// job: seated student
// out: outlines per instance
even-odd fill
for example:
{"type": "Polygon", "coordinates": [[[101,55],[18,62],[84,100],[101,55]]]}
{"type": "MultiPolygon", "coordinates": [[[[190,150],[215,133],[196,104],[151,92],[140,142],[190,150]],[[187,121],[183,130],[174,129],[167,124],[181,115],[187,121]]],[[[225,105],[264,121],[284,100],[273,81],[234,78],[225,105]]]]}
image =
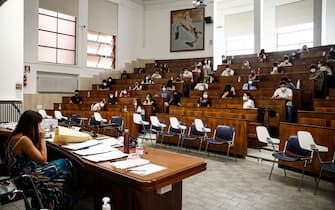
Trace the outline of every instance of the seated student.
{"type": "Polygon", "coordinates": [[[105,104],[105,98],[102,98],[101,100],[92,106],[91,111],[100,111],[104,108],[105,104]]]}
{"type": "Polygon", "coordinates": [[[258,57],[260,61],[261,62],[265,62],[267,60],[267,56],[264,49],[261,49],[259,54],[258,57]]]}
{"type": "Polygon", "coordinates": [[[109,90],[109,85],[107,84],[107,80],[103,80],[101,85],[100,86],[100,90],[109,90]]]}
{"type": "Polygon", "coordinates": [[[279,72],[278,67],[279,69],[278,64],[277,62],[274,62],[272,66],[272,72],[271,70],[270,74],[278,74],[279,72]]]}
{"type": "Polygon", "coordinates": [[[130,91],[129,93],[127,90],[128,89],[123,89],[125,90],[121,90],[119,96],[119,97],[123,97],[123,98],[127,97],[131,97],[130,91]]]}
{"type": "Polygon", "coordinates": [[[107,84],[109,87],[110,88],[114,82],[113,83],[113,79],[110,75],[107,80],[107,84]]]}
{"type": "MultiPolygon", "coordinates": [[[[45,132],[41,125],[42,117],[38,112],[28,110],[22,114],[15,129],[8,138],[5,144],[5,162],[7,170],[10,176],[13,177],[19,176],[24,174],[33,175],[32,180],[45,208],[57,210],[68,209],[73,209],[75,193],[71,171],[71,162],[66,159],[59,159],[48,162],[47,151],[45,136],[45,132]]],[[[25,186],[31,186],[30,180],[26,179],[19,183],[25,186]]],[[[39,210],[37,202],[32,202],[33,208],[39,210]]]]}
{"type": "Polygon", "coordinates": [[[134,87],[132,89],[133,91],[142,90],[142,85],[139,84],[139,82],[135,82],[134,87]]]}
{"type": "Polygon", "coordinates": [[[335,48],[333,47],[331,47],[328,53],[327,60],[328,61],[335,62],[335,48]]]}
{"type": "Polygon", "coordinates": [[[229,65],[226,65],[225,68],[221,74],[221,76],[233,76],[234,74],[234,69],[233,71],[230,67],[229,69],[229,65]]]}
{"type": "Polygon", "coordinates": [[[243,84],[242,89],[243,90],[257,90],[257,88],[254,84],[252,80],[248,80],[248,82],[243,84]]]}
{"type": "Polygon", "coordinates": [[[289,56],[288,55],[284,55],[284,59],[283,57],[284,60],[277,66],[280,67],[293,66],[293,65],[289,60],[289,56]]]}
{"type": "Polygon", "coordinates": [[[255,107],[254,99],[253,98],[251,94],[249,93],[244,93],[243,98],[243,109],[254,109],[255,107]]]}
{"type": "Polygon", "coordinates": [[[251,69],[251,68],[250,64],[248,60],[244,60],[246,61],[243,61],[242,66],[241,65],[242,70],[247,70],[251,69]]]}
{"type": "Polygon", "coordinates": [[[167,64],[161,64],[161,67],[159,68],[160,72],[169,72],[169,69],[167,64]]]}
{"type": "Polygon", "coordinates": [[[164,104],[164,111],[168,113],[169,107],[169,106],[172,102],[173,101],[173,97],[171,93],[167,90],[166,86],[163,85],[161,88],[161,90],[159,94],[159,97],[163,98],[164,104]]]}
{"type": "Polygon", "coordinates": [[[138,99],[134,99],[134,108],[135,112],[141,115],[142,119],[145,119],[145,109],[142,104],[141,100],[137,98],[138,99]]]}
{"type": "Polygon", "coordinates": [[[203,95],[199,98],[197,105],[199,107],[210,107],[210,100],[209,100],[207,91],[205,91],[201,94],[203,95]]]}
{"type": "Polygon", "coordinates": [[[151,76],[152,79],[158,79],[162,78],[161,74],[157,71],[155,71],[151,76]]]}
{"type": "Polygon", "coordinates": [[[82,98],[83,97],[79,96],[79,91],[77,90],[75,90],[75,95],[70,98],[70,103],[75,104],[82,104],[82,98]]]}
{"type": "Polygon", "coordinates": [[[301,49],[298,50],[298,52],[299,56],[303,56],[309,54],[309,50],[306,44],[304,45],[303,45],[301,49]]]}
{"type": "Polygon", "coordinates": [[[118,104],[116,95],[113,94],[113,92],[110,92],[108,100],[108,104],[109,104],[113,105],[118,104]]]}
{"type": "Polygon", "coordinates": [[[323,72],[328,76],[332,76],[332,71],[329,65],[329,63],[322,61],[320,61],[319,64],[319,68],[321,72],[323,72]]]}
{"type": "Polygon", "coordinates": [[[182,94],[180,93],[176,90],[174,90],[173,93],[173,105],[175,105],[180,106],[181,104],[181,100],[182,94]]]}
{"type": "Polygon", "coordinates": [[[249,75],[248,76],[248,80],[252,80],[253,81],[258,80],[258,76],[255,72],[254,70],[251,70],[249,75]]]}
{"type": "Polygon", "coordinates": [[[194,70],[193,68],[192,72],[197,73],[201,73],[202,65],[202,63],[200,62],[196,64],[194,70]]]}
{"type": "Polygon", "coordinates": [[[292,101],[293,97],[293,91],[287,87],[287,84],[283,81],[280,82],[280,87],[276,89],[272,97],[272,99],[285,99],[286,101],[286,121],[288,122],[292,122],[293,109],[293,105],[292,101]]]}
{"type": "Polygon", "coordinates": [[[205,81],[201,80],[195,85],[194,90],[203,91],[208,89],[208,85],[205,81]]]}
{"type": "Polygon", "coordinates": [[[193,79],[193,75],[191,71],[190,71],[186,68],[183,69],[182,77],[183,79],[190,78],[188,79],[193,79]]]}
{"type": "Polygon", "coordinates": [[[292,90],[296,89],[295,85],[293,83],[290,79],[287,78],[289,77],[283,77],[282,76],[281,81],[283,81],[288,85],[286,86],[292,90]]]}
{"type": "Polygon", "coordinates": [[[227,85],[226,84],[223,92],[221,96],[221,98],[225,98],[232,97],[236,96],[236,92],[234,87],[232,85],[228,84],[227,85]]]}
{"type": "Polygon", "coordinates": [[[173,77],[171,77],[167,82],[166,87],[168,91],[172,91],[176,89],[174,85],[173,84],[173,77]]]}
{"type": "Polygon", "coordinates": [[[141,83],[142,84],[154,84],[153,80],[151,79],[149,75],[147,75],[141,83]]]}

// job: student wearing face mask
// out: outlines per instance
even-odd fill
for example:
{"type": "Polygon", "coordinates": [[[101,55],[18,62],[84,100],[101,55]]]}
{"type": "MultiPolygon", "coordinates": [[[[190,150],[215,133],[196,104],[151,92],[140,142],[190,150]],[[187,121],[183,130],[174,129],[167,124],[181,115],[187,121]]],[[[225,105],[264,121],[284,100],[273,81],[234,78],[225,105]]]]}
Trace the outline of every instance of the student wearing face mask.
{"type": "Polygon", "coordinates": [[[273,67],[271,72],[269,73],[272,74],[278,74],[279,72],[278,67],[278,63],[276,62],[274,62],[272,66],[273,67]]]}
{"type": "Polygon", "coordinates": [[[142,84],[153,84],[153,82],[151,78],[150,79],[150,75],[147,75],[141,83],[142,84]]]}
{"type": "Polygon", "coordinates": [[[114,105],[118,103],[117,100],[117,96],[116,98],[112,92],[109,94],[108,103],[109,104],[114,105]]]}
{"type": "Polygon", "coordinates": [[[169,106],[172,102],[173,101],[173,97],[172,95],[167,89],[165,85],[163,85],[159,94],[159,97],[163,98],[164,104],[164,112],[168,113],[169,111],[169,106]]]}
{"type": "Polygon", "coordinates": [[[325,79],[326,75],[321,71],[318,68],[315,64],[311,64],[309,68],[310,72],[309,78],[310,80],[314,80],[314,92],[315,90],[314,97],[317,98],[325,98],[325,79]]]}
{"type": "Polygon", "coordinates": [[[279,67],[293,66],[293,65],[289,60],[289,59],[288,55],[284,55],[284,59],[279,65],[279,67]]]}
{"type": "Polygon", "coordinates": [[[102,98],[100,101],[93,105],[91,111],[100,111],[104,108],[105,104],[105,98],[102,98]]]}
{"type": "Polygon", "coordinates": [[[210,100],[209,100],[207,91],[204,91],[201,97],[199,98],[197,106],[200,107],[210,107],[210,100]]]}
{"type": "Polygon", "coordinates": [[[242,96],[243,102],[243,109],[254,109],[255,107],[254,99],[253,98],[251,94],[249,93],[244,93],[243,98],[242,96]]]}
{"type": "Polygon", "coordinates": [[[226,65],[224,70],[221,74],[221,76],[233,76],[234,74],[234,70],[229,67],[229,65],[226,65]]]}
{"type": "Polygon", "coordinates": [[[254,85],[253,80],[248,80],[248,82],[243,84],[242,89],[243,90],[257,90],[257,87],[254,85]]]}
{"type": "Polygon", "coordinates": [[[109,86],[107,82],[107,80],[103,80],[101,86],[100,85],[100,90],[109,90],[109,86]]]}
{"type": "Polygon", "coordinates": [[[287,87],[287,86],[286,82],[282,81],[280,83],[280,87],[277,89],[275,91],[272,97],[272,99],[285,99],[286,101],[286,121],[288,122],[292,122],[293,106],[292,100],[293,98],[293,91],[287,87]]]}

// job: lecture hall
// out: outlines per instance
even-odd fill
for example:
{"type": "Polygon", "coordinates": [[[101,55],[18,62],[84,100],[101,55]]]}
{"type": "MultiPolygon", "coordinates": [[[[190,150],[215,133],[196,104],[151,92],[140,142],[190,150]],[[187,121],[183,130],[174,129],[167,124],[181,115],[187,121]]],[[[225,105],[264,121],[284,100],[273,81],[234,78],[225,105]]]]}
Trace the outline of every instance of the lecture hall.
{"type": "Polygon", "coordinates": [[[56,0],[0,0],[0,61],[1,65],[0,92],[0,209],[103,210],[235,210],[299,209],[335,210],[335,74],[335,0],[56,0]]]}

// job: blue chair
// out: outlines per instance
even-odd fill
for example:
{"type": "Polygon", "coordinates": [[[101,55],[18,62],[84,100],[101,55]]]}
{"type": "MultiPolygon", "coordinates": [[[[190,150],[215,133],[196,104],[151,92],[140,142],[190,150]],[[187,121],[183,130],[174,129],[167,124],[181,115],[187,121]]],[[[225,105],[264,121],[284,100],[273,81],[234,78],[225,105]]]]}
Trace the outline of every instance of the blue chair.
{"type": "Polygon", "coordinates": [[[70,126],[76,126],[81,127],[82,125],[82,118],[81,116],[77,114],[73,114],[70,119],[70,126]]]}
{"type": "Polygon", "coordinates": [[[189,130],[188,135],[183,135],[181,139],[181,141],[180,148],[181,146],[182,148],[185,141],[192,142],[190,141],[195,141],[199,140],[199,151],[200,151],[203,139],[206,134],[205,132],[201,132],[196,129],[196,127],[195,123],[191,123],[193,124],[189,127],[189,130]]]}
{"type": "MultiPolygon", "coordinates": [[[[230,148],[234,146],[235,134],[235,128],[232,126],[222,125],[218,125],[215,130],[214,133],[213,137],[207,139],[206,151],[207,153],[209,144],[220,145],[222,145],[227,144],[228,146],[226,160],[228,160],[229,152],[230,152],[230,148]]],[[[209,156],[209,151],[208,154],[209,156]]]]}
{"type": "Polygon", "coordinates": [[[335,153],[334,151],[333,159],[330,161],[323,161],[320,156],[319,151],[317,148],[312,146],[313,151],[317,153],[317,156],[320,162],[319,164],[320,170],[318,178],[316,182],[316,184],[314,194],[316,195],[317,190],[318,188],[322,173],[324,171],[335,174],[335,153]]]}
{"type": "Polygon", "coordinates": [[[117,132],[118,137],[121,132],[122,134],[124,121],[123,118],[120,116],[112,116],[110,121],[109,124],[107,124],[103,125],[104,133],[105,131],[106,130],[111,129],[115,129],[117,132]]]}
{"type": "MultiPolygon", "coordinates": [[[[299,144],[298,137],[296,136],[290,136],[286,142],[283,151],[273,152],[272,155],[274,158],[273,164],[269,175],[269,181],[271,178],[272,174],[276,160],[279,160],[289,162],[303,162],[303,166],[302,173],[299,186],[299,192],[303,181],[305,170],[306,167],[308,162],[311,163],[312,159],[312,152],[308,150],[302,149],[299,144]]],[[[286,171],[284,167],[284,172],[286,177],[286,171]]]]}

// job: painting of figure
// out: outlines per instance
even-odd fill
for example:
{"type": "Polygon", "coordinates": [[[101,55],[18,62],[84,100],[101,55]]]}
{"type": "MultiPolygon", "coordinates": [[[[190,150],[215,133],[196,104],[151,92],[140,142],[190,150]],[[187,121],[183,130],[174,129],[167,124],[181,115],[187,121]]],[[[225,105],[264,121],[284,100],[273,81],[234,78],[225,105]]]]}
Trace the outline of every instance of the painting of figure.
{"type": "Polygon", "coordinates": [[[173,52],[181,51],[200,50],[204,50],[204,8],[197,9],[187,9],[183,10],[171,11],[171,33],[170,37],[171,41],[171,46],[170,51],[173,52]]]}

